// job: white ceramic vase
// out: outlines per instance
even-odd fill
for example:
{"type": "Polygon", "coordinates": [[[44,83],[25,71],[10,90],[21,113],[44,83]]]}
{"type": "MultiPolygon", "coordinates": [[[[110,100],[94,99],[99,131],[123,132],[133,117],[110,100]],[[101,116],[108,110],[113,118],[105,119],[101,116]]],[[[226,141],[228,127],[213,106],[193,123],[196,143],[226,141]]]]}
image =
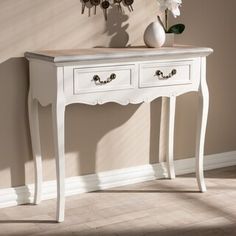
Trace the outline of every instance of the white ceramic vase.
{"type": "Polygon", "coordinates": [[[164,28],[163,27],[158,18],[158,20],[149,24],[144,33],[144,41],[147,47],[156,48],[158,48],[162,47],[165,42],[165,37],[166,37],[164,28]]]}

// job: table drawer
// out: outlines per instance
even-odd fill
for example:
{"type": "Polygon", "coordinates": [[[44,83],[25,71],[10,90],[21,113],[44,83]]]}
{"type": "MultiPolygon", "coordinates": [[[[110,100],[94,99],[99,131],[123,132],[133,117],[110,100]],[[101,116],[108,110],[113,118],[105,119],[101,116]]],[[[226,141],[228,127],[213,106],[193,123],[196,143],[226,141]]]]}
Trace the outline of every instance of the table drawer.
{"type": "Polygon", "coordinates": [[[158,62],[142,64],[141,63],[140,68],[139,87],[143,87],[164,86],[172,85],[187,84],[192,83],[192,81],[194,70],[193,61],[183,61],[179,62],[171,61],[169,62],[158,62]]]}
{"type": "Polygon", "coordinates": [[[73,75],[73,93],[75,94],[105,91],[117,90],[130,89],[134,88],[134,79],[135,65],[125,65],[123,66],[111,66],[107,67],[105,66],[86,68],[74,68],[73,75]]]}

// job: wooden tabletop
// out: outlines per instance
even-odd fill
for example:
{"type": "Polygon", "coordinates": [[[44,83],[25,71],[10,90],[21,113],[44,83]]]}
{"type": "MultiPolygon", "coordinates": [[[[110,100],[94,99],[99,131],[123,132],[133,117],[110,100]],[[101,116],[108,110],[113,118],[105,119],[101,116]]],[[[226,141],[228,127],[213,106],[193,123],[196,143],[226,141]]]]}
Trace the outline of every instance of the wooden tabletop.
{"type": "Polygon", "coordinates": [[[172,47],[152,48],[148,48],[144,46],[137,47],[121,48],[101,48],[79,49],[53,50],[47,50],[31,52],[26,52],[25,55],[26,58],[30,59],[34,58],[35,59],[43,60],[57,63],[64,62],[91,60],[117,59],[123,58],[140,57],[154,56],[173,55],[192,54],[206,56],[212,53],[214,51],[210,48],[180,45],[172,47]]]}

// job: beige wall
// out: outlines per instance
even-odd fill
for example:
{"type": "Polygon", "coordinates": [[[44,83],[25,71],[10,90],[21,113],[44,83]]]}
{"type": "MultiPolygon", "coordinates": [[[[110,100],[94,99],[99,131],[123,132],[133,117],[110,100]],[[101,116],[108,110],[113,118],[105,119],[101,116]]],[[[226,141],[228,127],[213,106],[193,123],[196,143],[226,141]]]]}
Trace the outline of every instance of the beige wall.
{"type": "MultiPolygon", "coordinates": [[[[27,114],[28,65],[23,56],[23,52],[37,49],[78,48],[86,47],[138,45],[143,44],[142,38],[143,32],[148,23],[155,20],[156,6],[156,0],[135,0],[134,13],[121,17],[113,9],[109,15],[113,17],[106,24],[99,9],[97,16],[89,18],[80,14],[81,6],[78,0],[0,0],[0,146],[0,187],[17,186],[33,182],[33,170],[27,114]]],[[[151,163],[158,161],[158,138],[160,115],[160,98],[151,104],[122,106],[114,104],[92,107],[84,105],[72,105],[67,108],[66,119],[66,170],[67,176],[71,176],[151,163]]],[[[235,0],[228,0],[226,5],[222,7],[222,0],[185,0],[182,9],[182,15],[178,20],[184,22],[187,27],[186,32],[177,38],[178,43],[182,43],[214,47],[215,53],[208,59],[208,80],[211,98],[209,121],[206,140],[206,153],[210,154],[236,150],[236,141],[235,109],[236,95],[234,91],[236,87],[234,54],[235,50],[236,35],[233,31],[235,24],[234,16],[235,0]]],[[[183,95],[178,100],[176,123],[176,139],[175,150],[176,158],[192,157],[194,153],[195,116],[197,111],[196,100],[196,94],[183,95]]],[[[55,172],[52,143],[50,107],[40,109],[40,113],[45,180],[55,179],[55,172]]]]}

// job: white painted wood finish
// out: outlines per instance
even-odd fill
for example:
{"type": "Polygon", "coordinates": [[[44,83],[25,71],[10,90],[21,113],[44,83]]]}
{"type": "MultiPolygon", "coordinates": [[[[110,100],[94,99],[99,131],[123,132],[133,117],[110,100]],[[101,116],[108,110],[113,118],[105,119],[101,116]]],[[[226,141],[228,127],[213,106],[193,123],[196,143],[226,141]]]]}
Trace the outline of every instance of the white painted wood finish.
{"type": "Polygon", "coordinates": [[[206,131],[208,114],[209,106],[209,95],[208,88],[206,80],[206,58],[202,58],[201,61],[201,78],[199,90],[199,106],[197,130],[196,143],[196,172],[198,185],[201,192],[205,192],[206,191],[206,187],[204,179],[203,166],[204,147],[205,139],[205,135],[206,131]]]}
{"type": "Polygon", "coordinates": [[[158,156],[159,154],[159,158],[158,158],[160,163],[164,163],[167,158],[166,159],[167,151],[167,134],[166,130],[167,131],[169,116],[168,107],[169,109],[168,102],[168,97],[162,97],[161,100],[161,108],[160,125],[159,142],[159,151],[158,156]]]}
{"type": "Polygon", "coordinates": [[[174,96],[170,96],[172,97],[168,98],[168,114],[167,137],[167,145],[166,156],[168,168],[168,175],[170,179],[174,179],[175,178],[174,159],[174,129],[175,115],[176,97],[174,96]]]}
{"type": "Polygon", "coordinates": [[[63,222],[64,220],[65,198],[65,154],[64,156],[65,148],[64,134],[65,132],[64,128],[65,118],[65,103],[64,94],[63,87],[64,89],[63,74],[63,69],[58,67],[57,72],[57,79],[56,81],[57,95],[52,102],[52,112],[53,134],[54,138],[55,156],[56,164],[57,186],[57,211],[56,218],[58,222],[63,222]]]}
{"type": "Polygon", "coordinates": [[[110,67],[100,67],[98,66],[94,68],[73,68],[73,89],[74,89],[73,94],[76,95],[84,93],[92,93],[97,92],[119,90],[130,89],[134,88],[134,76],[135,66],[133,65],[128,65],[124,66],[117,66],[114,70],[114,66],[110,67]],[[114,72],[116,75],[116,79],[110,83],[104,84],[99,84],[94,81],[93,80],[94,75],[98,75],[100,77],[101,81],[106,81],[114,72]]]}
{"type": "Polygon", "coordinates": [[[65,197],[65,167],[64,146],[64,122],[65,110],[65,106],[63,102],[59,100],[52,104],[52,110],[53,132],[54,137],[55,155],[56,163],[57,185],[57,197],[58,195],[57,204],[57,213],[56,218],[58,222],[62,222],[64,219],[65,197]]]}
{"type": "Polygon", "coordinates": [[[139,87],[143,87],[143,88],[147,87],[166,86],[175,85],[188,84],[192,83],[192,80],[194,76],[194,72],[196,69],[193,64],[194,64],[194,60],[190,60],[192,61],[171,61],[155,63],[152,62],[150,63],[141,64],[140,76],[139,87]],[[168,75],[173,69],[177,69],[177,74],[170,78],[165,80],[160,80],[156,74],[157,68],[162,71],[165,75],[168,75]]]}
{"type": "Polygon", "coordinates": [[[37,100],[32,98],[32,92],[30,87],[28,98],[28,110],[30,129],[31,136],[32,150],[34,160],[35,172],[35,189],[34,200],[34,204],[39,204],[41,200],[42,190],[42,184],[43,180],[42,175],[42,158],[41,149],[40,134],[39,127],[38,106],[38,102],[37,100]]]}
{"type": "Polygon", "coordinates": [[[199,118],[196,153],[197,159],[197,177],[200,190],[205,191],[205,186],[203,176],[203,159],[204,139],[206,127],[208,104],[208,92],[206,83],[205,68],[205,57],[213,51],[207,48],[198,48],[183,46],[172,48],[151,49],[143,48],[111,49],[93,49],[50,51],[26,53],[26,57],[30,60],[30,79],[29,108],[32,143],[34,152],[37,177],[36,180],[36,199],[40,199],[42,181],[40,148],[37,114],[35,111],[34,98],[44,106],[52,104],[54,141],[55,147],[57,179],[57,221],[61,223],[64,219],[65,189],[64,177],[65,179],[64,140],[64,125],[65,107],[70,104],[75,103],[82,103],[91,105],[102,104],[109,102],[114,102],[124,105],[132,103],[150,102],[158,97],[168,97],[167,146],[164,154],[167,158],[169,177],[174,179],[175,175],[173,161],[174,131],[175,105],[176,96],[193,91],[199,92],[201,104],[199,118]],[[164,76],[169,75],[174,68],[177,72],[169,78],[163,79],[155,75],[157,70],[161,70],[164,76]],[[109,81],[105,84],[100,84],[93,79],[96,74],[103,81],[109,81]],[[116,74],[116,78],[110,81],[109,78],[112,73],[116,74]]]}

